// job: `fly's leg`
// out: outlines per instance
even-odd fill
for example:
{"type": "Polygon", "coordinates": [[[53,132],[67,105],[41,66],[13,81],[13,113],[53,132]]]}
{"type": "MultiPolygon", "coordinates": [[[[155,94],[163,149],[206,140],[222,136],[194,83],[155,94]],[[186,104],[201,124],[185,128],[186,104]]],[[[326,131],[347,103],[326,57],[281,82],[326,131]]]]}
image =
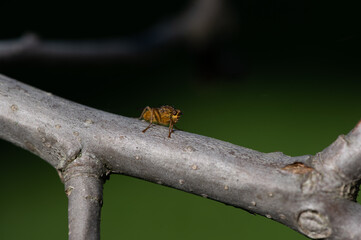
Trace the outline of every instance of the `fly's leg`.
{"type": "Polygon", "coordinates": [[[146,128],[141,132],[145,133],[151,126],[153,122],[153,109],[149,108],[151,107],[146,107],[141,116],[143,116],[144,112],[144,111],[148,109],[151,113],[150,119],[150,123],[147,128],[146,128]]]}
{"type": "Polygon", "coordinates": [[[148,106],[146,107],[145,107],[143,111],[142,112],[142,113],[139,118],[140,119],[142,119],[146,111],[151,111],[152,113],[152,109],[148,106]]]}
{"type": "Polygon", "coordinates": [[[169,128],[169,133],[168,138],[171,138],[171,134],[173,131],[173,121],[170,121],[169,128]]]}
{"type": "Polygon", "coordinates": [[[144,133],[151,127],[152,123],[150,123],[147,128],[145,128],[142,132],[144,133]]]}

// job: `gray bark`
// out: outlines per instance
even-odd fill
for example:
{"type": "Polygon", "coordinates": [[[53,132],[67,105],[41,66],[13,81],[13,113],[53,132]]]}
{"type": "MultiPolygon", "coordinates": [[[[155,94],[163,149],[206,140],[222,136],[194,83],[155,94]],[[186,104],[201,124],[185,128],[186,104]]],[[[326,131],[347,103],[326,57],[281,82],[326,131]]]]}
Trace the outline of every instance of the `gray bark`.
{"type": "Polygon", "coordinates": [[[218,201],[273,219],[311,238],[342,239],[361,239],[361,206],[355,202],[361,178],[361,122],[347,136],[341,136],[327,148],[314,156],[309,155],[294,157],[288,156],[279,152],[263,153],[211,138],[176,130],[168,139],[168,129],[161,126],[154,126],[145,133],[141,132],[148,124],[142,121],[104,112],[69,101],[0,75],[0,137],[30,151],[39,156],[58,170],[65,184],[66,192],[69,198],[69,219],[70,239],[99,239],[99,220],[102,197],[102,184],[108,174],[124,174],[171,187],[218,201]]]}

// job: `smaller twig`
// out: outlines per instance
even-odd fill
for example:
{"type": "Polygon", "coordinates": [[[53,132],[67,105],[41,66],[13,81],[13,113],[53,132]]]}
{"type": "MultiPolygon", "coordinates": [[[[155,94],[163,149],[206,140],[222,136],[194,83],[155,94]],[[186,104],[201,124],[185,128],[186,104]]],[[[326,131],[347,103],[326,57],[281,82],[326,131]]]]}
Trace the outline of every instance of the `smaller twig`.
{"type": "Polygon", "coordinates": [[[83,154],[84,155],[77,158],[67,166],[63,174],[65,186],[65,192],[68,197],[68,211],[69,233],[69,240],[95,240],[100,239],[100,216],[102,204],[103,185],[104,181],[102,177],[103,173],[102,168],[103,168],[99,161],[83,154]]]}

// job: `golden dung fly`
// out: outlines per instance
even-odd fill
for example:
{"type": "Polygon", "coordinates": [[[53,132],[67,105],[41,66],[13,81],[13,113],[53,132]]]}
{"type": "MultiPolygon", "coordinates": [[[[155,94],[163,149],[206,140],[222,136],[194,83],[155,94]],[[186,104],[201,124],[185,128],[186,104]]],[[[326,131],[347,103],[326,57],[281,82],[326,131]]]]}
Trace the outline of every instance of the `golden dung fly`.
{"type": "Polygon", "coordinates": [[[150,128],[153,123],[162,125],[169,126],[169,133],[168,137],[171,138],[171,134],[173,131],[173,126],[177,123],[179,119],[182,114],[183,113],[179,110],[167,105],[163,106],[159,107],[161,108],[152,108],[148,106],[144,109],[139,119],[143,119],[148,122],[150,123],[147,128],[145,128],[142,132],[144,133],[150,128]]]}

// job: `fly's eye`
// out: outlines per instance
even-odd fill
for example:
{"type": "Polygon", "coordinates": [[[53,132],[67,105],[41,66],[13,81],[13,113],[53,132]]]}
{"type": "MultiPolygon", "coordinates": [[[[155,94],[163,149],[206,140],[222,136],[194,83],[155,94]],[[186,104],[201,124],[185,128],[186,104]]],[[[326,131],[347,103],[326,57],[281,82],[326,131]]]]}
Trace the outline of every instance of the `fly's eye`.
{"type": "Polygon", "coordinates": [[[175,111],[172,112],[173,115],[177,115],[177,112],[175,111]]]}

